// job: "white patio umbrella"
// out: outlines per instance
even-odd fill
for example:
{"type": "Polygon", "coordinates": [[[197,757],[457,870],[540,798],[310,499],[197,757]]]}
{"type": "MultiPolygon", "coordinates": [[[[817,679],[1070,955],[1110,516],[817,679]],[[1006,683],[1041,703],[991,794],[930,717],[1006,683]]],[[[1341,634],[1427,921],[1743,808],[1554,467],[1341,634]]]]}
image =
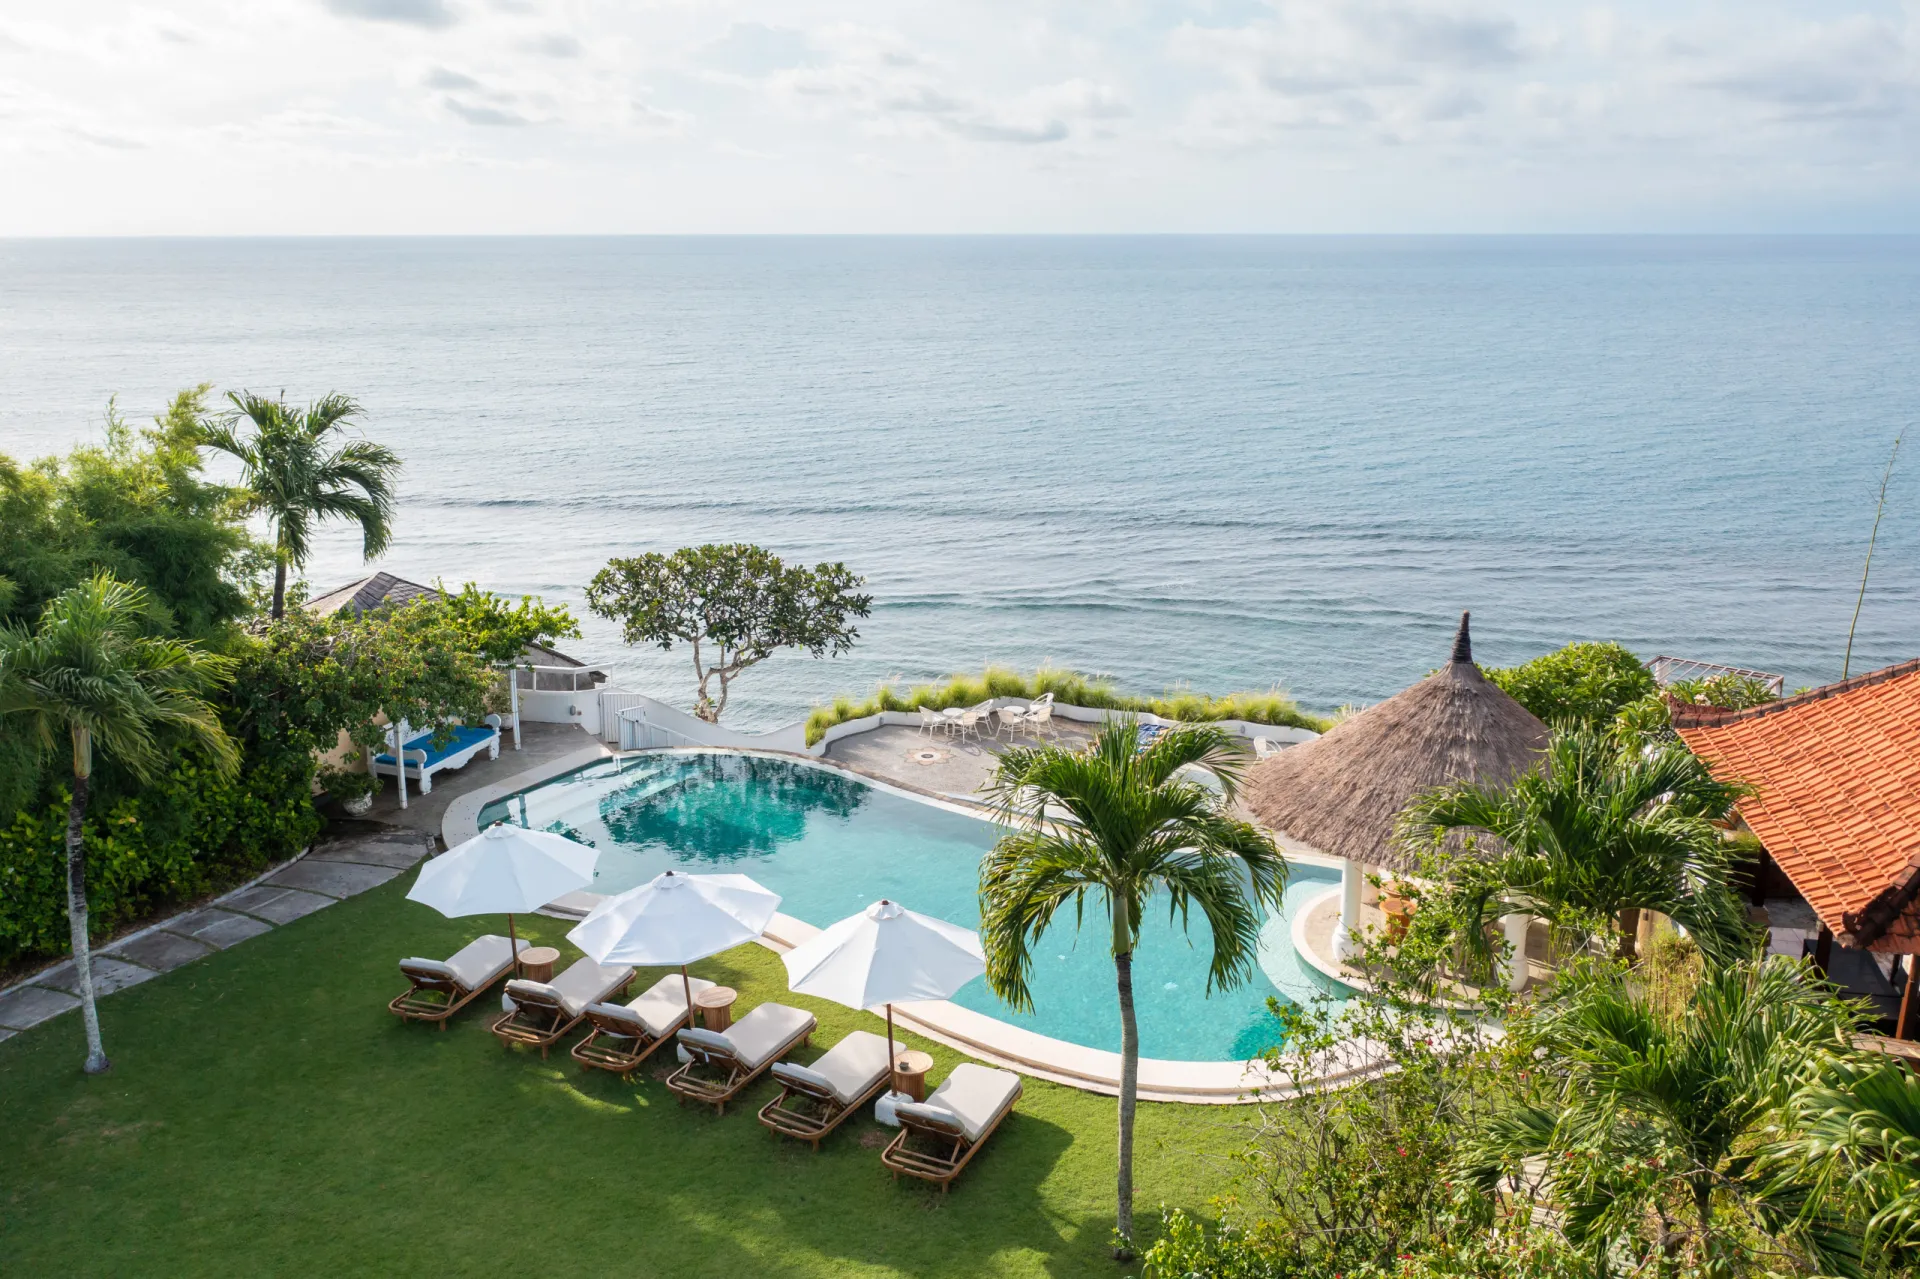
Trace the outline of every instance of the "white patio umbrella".
{"type": "Polygon", "coordinates": [[[425,862],[407,898],[430,906],[450,917],[497,913],[506,913],[515,972],[520,968],[513,914],[536,910],[559,897],[590,885],[599,850],[555,834],[499,823],[444,854],[425,862]]]}
{"type": "Polygon", "coordinates": [[[839,921],[783,955],[791,990],[863,1010],[886,1007],[889,1063],[894,1062],[893,1003],[946,998],[986,970],[983,948],[975,932],[881,899],[859,913],[839,921]]]}
{"type": "Polygon", "coordinates": [[[669,870],[640,886],[602,901],[566,937],[598,963],[681,967],[690,1019],[693,1011],[687,964],[760,937],[782,900],[748,876],[737,874],[689,875],[669,870]]]}

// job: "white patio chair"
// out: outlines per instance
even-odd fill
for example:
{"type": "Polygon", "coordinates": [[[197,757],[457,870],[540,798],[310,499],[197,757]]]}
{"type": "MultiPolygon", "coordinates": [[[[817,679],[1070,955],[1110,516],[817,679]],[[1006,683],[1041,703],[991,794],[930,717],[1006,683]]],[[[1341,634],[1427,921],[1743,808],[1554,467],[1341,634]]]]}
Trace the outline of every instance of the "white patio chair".
{"type": "Polygon", "coordinates": [[[970,734],[977,739],[980,735],[978,724],[992,712],[991,698],[979,704],[961,711],[954,721],[956,733],[963,738],[970,734]]]}
{"type": "Polygon", "coordinates": [[[1051,718],[1053,703],[1053,694],[1047,693],[1030,704],[1023,718],[1023,730],[1037,737],[1052,734],[1051,718]]]}
{"type": "Polygon", "coordinates": [[[1016,737],[1021,730],[1027,713],[1025,708],[1014,706],[999,707],[995,713],[998,721],[997,736],[999,730],[1005,729],[1010,739],[1016,737]]]}
{"type": "Polygon", "coordinates": [[[922,706],[918,708],[919,720],[919,731],[930,738],[937,733],[950,732],[952,723],[941,713],[922,706]]]}

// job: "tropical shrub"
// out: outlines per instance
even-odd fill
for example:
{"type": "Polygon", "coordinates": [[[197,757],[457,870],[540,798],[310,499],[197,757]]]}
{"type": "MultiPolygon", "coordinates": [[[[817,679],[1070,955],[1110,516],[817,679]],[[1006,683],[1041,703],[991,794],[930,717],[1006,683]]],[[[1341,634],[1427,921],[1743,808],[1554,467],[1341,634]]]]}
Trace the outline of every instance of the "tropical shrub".
{"type": "Polygon", "coordinates": [[[806,741],[814,745],[835,725],[887,711],[910,712],[922,707],[935,710],[975,705],[984,700],[1001,697],[1031,699],[1051,692],[1059,704],[1127,713],[1147,713],[1185,723],[1237,720],[1325,732],[1332,722],[1302,710],[1283,691],[1239,692],[1217,698],[1187,689],[1173,689],[1155,699],[1119,692],[1106,680],[1055,667],[1043,667],[1030,674],[990,666],[978,674],[954,674],[943,683],[916,685],[904,692],[883,683],[874,694],[860,701],[844,696],[810,713],[806,728],[806,741]]]}
{"type": "Polygon", "coordinates": [[[1657,691],[1651,672],[1626,647],[1614,642],[1575,642],[1515,667],[1485,669],[1485,676],[1548,725],[1570,724],[1601,727],[1609,725],[1624,706],[1657,691]]]}

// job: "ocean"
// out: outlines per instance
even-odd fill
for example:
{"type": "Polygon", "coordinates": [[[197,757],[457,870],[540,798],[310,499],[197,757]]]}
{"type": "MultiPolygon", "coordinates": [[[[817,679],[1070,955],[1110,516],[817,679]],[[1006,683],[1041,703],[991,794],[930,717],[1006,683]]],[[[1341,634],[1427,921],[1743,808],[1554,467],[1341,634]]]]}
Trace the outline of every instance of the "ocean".
{"type": "MultiPolygon", "coordinates": [[[[1459,611],[1471,608],[1479,660],[1510,664],[1579,638],[1783,673],[1792,687],[1837,678],[1889,445],[1915,418],[1920,327],[1920,238],[854,237],[0,241],[0,452],[31,458],[98,436],[109,396],[137,418],[199,381],[307,399],[336,390],[363,401],[365,430],[407,460],[395,540],[379,565],[405,577],[539,594],[582,612],[585,637],[562,647],[612,666],[616,683],[690,707],[693,679],[686,653],[624,648],[614,624],[585,614],[583,586],[608,558],[711,540],[751,540],[797,560],[842,560],[867,578],[876,604],[851,657],[780,657],[740,678],[727,721],[748,729],[788,722],[831,695],[993,664],[1074,666],[1138,691],[1284,688],[1317,710],[1385,698],[1443,661],[1459,611]]],[[[1920,455],[1896,469],[1853,654],[1853,673],[1920,655],[1920,455]]],[[[305,574],[316,591],[365,575],[353,534],[325,533],[305,574]]]]}

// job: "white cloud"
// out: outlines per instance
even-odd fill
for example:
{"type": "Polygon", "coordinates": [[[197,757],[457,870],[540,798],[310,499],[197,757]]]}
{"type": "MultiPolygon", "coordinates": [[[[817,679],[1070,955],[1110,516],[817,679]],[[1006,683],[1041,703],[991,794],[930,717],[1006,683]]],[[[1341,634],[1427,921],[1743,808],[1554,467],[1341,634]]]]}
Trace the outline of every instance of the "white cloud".
{"type": "Polygon", "coordinates": [[[1744,226],[1920,228],[1920,0],[1608,0],[1167,0],[1115,7],[1028,0],[855,5],[843,0],[622,0],[100,0],[0,16],[0,137],[14,197],[0,206],[0,233],[461,230],[1272,230],[1581,229],[1744,226]],[[386,176],[311,210],[269,197],[317,165],[373,167],[386,176]]]}

